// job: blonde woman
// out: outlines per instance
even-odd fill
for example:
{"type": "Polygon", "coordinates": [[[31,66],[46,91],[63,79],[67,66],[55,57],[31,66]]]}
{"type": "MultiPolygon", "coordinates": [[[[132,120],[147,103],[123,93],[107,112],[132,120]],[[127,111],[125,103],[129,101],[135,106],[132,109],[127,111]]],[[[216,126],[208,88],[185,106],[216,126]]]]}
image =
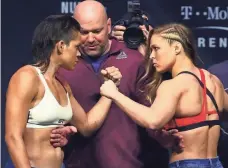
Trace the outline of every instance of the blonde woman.
{"type": "Polygon", "coordinates": [[[148,47],[149,53],[146,58],[147,64],[145,77],[151,81],[145,86],[148,99],[153,103],[150,108],[135,102],[122,94],[111,81],[105,82],[100,89],[102,95],[112,99],[118,106],[138,124],[144,127],[154,129],[159,129],[165,126],[167,129],[172,128],[178,129],[184,140],[184,149],[178,152],[172,151],[170,157],[170,168],[200,168],[204,167],[211,168],[223,168],[217,154],[217,147],[220,133],[219,114],[223,109],[228,110],[228,96],[224,90],[223,86],[219,79],[204,69],[199,69],[194,63],[196,56],[196,51],[191,31],[186,27],[180,24],[166,24],[152,30],[149,39],[148,47]],[[165,81],[161,83],[161,79],[160,74],[169,71],[172,75],[172,79],[165,81]]]}

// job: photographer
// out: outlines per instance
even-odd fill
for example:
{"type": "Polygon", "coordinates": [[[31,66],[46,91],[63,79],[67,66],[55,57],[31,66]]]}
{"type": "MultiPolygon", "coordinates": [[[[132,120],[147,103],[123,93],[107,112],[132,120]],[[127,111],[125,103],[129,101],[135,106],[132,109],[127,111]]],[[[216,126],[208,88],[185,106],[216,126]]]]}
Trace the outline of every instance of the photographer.
{"type": "MultiPolygon", "coordinates": [[[[145,56],[146,50],[146,44],[150,29],[151,31],[152,29],[152,28],[148,23],[148,29],[146,25],[139,25],[138,29],[139,28],[142,32],[144,37],[144,39],[137,48],[140,53],[144,56],[145,56]]],[[[118,41],[123,42],[124,42],[124,34],[127,29],[127,28],[123,23],[121,24],[114,25],[113,30],[112,28],[111,36],[117,39],[118,41]]],[[[147,23],[149,19],[148,16],[140,11],[141,12],[141,16],[138,17],[140,17],[146,21],[147,23]]],[[[129,19],[129,16],[128,17],[129,19]]]]}

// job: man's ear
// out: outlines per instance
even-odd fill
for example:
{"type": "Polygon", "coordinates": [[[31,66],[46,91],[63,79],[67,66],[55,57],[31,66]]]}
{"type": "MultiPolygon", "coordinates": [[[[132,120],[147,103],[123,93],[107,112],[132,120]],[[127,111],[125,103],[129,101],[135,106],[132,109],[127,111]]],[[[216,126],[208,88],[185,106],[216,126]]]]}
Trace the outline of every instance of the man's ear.
{"type": "Polygon", "coordinates": [[[66,45],[64,41],[61,40],[57,43],[56,44],[57,54],[60,55],[62,54],[64,49],[66,45]]]}
{"type": "Polygon", "coordinates": [[[110,35],[111,31],[111,18],[108,18],[107,22],[108,28],[108,32],[110,35]]]}

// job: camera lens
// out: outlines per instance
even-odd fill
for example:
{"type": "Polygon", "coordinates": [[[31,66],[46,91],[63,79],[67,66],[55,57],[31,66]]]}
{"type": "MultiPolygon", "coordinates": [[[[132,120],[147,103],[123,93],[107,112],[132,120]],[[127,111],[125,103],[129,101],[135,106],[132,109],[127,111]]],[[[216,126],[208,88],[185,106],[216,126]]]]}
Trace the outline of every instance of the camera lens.
{"type": "Polygon", "coordinates": [[[137,49],[140,44],[144,41],[144,36],[142,30],[140,29],[138,24],[136,25],[132,24],[134,25],[132,25],[125,30],[123,37],[126,44],[128,48],[135,49],[137,49]]]}

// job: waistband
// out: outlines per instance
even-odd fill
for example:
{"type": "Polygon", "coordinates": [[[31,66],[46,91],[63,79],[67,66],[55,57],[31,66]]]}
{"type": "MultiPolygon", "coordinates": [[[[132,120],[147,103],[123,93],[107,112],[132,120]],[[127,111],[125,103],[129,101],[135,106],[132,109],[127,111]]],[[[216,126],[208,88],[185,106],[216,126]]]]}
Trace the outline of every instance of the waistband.
{"type": "Polygon", "coordinates": [[[219,160],[219,157],[214,157],[216,158],[201,159],[186,159],[173,162],[168,165],[173,166],[177,166],[175,167],[183,166],[189,163],[199,164],[199,165],[203,163],[203,164],[212,165],[216,164],[219,160]]]}

